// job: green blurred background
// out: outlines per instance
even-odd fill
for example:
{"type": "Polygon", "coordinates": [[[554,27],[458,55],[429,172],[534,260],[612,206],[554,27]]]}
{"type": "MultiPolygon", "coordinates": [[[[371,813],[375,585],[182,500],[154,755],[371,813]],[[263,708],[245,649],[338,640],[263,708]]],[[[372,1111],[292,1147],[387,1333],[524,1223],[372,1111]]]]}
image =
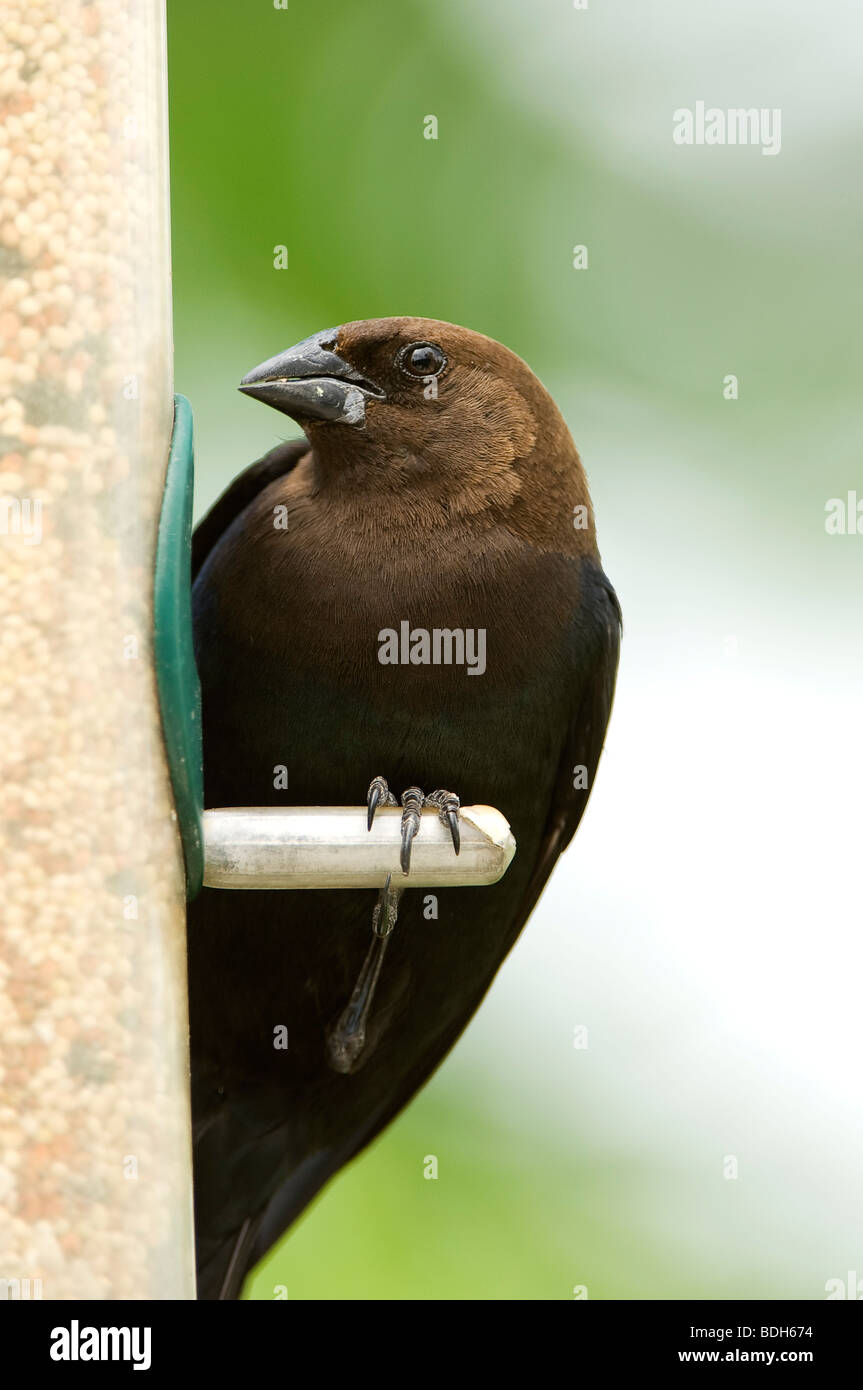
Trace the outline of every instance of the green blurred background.
{"type": "Polygon", "coordinates": [[[241,468],[293,428],[235,391],[246,370],[311,332],[357,318],[410,313],[456,321],[499,338],[528,360],[562,406],[589,472],[605,565],[620,594],[627,623],[618,699],[598,788],[581,831],[478,1016],[444,1067],[379,1143],[337,1179],[247,1283],[246,1296],[337,1299],[569,1299],[583,1285],[591,1298],[825,1297],[825,1281],[863,1267],[860,1098],[861,574],[863,536],[827,536],[824,503],[862,485],[859,397],[861,358],[860,12],[839,1],[593,0],[585,11],[564,0],[291,1],[285,11],[264,0],[168,0],[176,382],[196,408],[199,512],[241,468]],[[756,148],[674,146],[672,112],[701,100],[712,106],[782,108],[782,152],[767,158],[756,148]],[[723,399],[726,374],[739,377],[739,400],[723,399]],[[573,246],[588,246],[588,269],[573,269],[573,246]],[[288,246],[289,269],[273,269],[273,249],[288,246]],[[439,139],[422,138],[428,114],[439,118],[439,139]],[[422,1176],[427,1154],[439,1158],[437,1181],[422,1176]]]}

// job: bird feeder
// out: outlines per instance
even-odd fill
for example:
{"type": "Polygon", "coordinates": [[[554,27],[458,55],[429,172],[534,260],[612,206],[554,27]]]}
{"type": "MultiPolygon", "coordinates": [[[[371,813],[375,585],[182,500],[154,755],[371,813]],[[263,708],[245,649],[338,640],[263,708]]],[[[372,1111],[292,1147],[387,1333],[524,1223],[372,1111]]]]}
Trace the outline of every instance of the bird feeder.
{"type": "Polygon", "coordinates": [[[2,644],[2,923],[0,941],[0,1297],[60,1299],[186,1299],[194,1296],[185,944],[185,879],[154,678],[153,579],[157,529],[173,421],[164,8],[161,0],[77,0],[51,9],[5,0],[0,126],[0,255],[4,277],[0,297],[0,637],[2,644]]]}
{"type": "MultiPolygon", "coordinates": [[[[200,696],[193,655],[189,575],[193,487],[192,412],[187,400],[173,395],[167,164],[164,0],[75,0],[48,15],[22,0],[7,0],[0,133],[0,254],[6,274],[0,296],[0,611],[3,794],[0,823],[3,875],[0,939],[0,1297],[68,1299],[190,1299],[194,1293],[184,901],[202,889],[380,887],[390,878],[402,888],[489,884],[504,873],[515,848],[507,822],[490,807],[462,808],[460,857],[432,811],[415,843],[409,881],[399,871],[400,813],[382,808],[369,834],[364,808],[204,808],[200,696]]],[[[290,956],[290,912],[286,911],[285,955],[290,956]]]]}

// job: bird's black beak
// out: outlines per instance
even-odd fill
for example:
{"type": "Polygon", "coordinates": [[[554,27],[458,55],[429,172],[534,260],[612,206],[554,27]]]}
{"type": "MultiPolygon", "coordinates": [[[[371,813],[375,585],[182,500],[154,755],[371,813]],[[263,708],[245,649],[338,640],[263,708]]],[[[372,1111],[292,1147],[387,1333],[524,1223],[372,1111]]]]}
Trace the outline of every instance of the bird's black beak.
{"type": "Polygon", "coordinates": [[[239,391],[261,400],[297,420],[335,421],[352,425],[364,425],[367,399],[385,399],[385,392],[363,376],[334,351],[339,330],[333,329],[316,334],[256,367],[243,378],[239,391]]]}

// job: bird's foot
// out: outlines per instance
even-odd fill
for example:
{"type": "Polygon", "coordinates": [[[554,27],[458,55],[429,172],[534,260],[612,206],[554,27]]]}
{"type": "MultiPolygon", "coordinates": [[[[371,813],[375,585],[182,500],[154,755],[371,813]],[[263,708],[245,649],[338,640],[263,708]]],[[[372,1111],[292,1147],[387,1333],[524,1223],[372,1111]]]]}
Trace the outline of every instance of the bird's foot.
{"type": "MultiPolygon", "coordinates": [[[[372,940],[348,1004],[327,1034],[326,1041],[329,1066],[342,1074],[353,1070],[365,1047],[368,1022],[388,941],[397,921],[399,904],[404,888],[393,888],[389,874],[372,912],[372,940]]],[[[443,824],[449,828],[455,853],[460,852],[459,799],[454,793],[440,789],[426,796],[418,786],[407,788],[401,799],[402,819],[401,869],[406,876],[409,872],[412,843],[418,831],[424,806],[435,806],[443,824]]],[[[385,778],[378,776],[373,779],[367,792],[368,826],[371,830],[378,805],[395,806],[399,804],[389,789],[385,778]]]]}
{"type": "MultiPolygon", "coordinates": [[[[413,786],[404,791],[401,800],[403,810],[401,826],[402,835],[400,860],[402,872],[409,875],[412,843],[419,829],[423,806],[433,806],[437,808],[440,820],[449,829],[456,855],[460,853],[459,797],[446,789],[439,789],[426,796],[419,787],[413,786]]],[[[378,776],[371,782],[367,796],[368,814],[368,829],[372,828],[375,812],[379,804],[394,806],[398,803],[390,791],[385,778],[378,776]]]]}
{"type": "Polygon", "coordinates": [[[328,1034],[326,1040],[329,1065],[337,1072],[344,1074],[351,1072],[365,1046],[368,1021],[388,941],[397,919],[399,902],[403,889],[391,887],[391,878],[388,874],[373,911],[373,937],[349,1002],[328,1034]]]}

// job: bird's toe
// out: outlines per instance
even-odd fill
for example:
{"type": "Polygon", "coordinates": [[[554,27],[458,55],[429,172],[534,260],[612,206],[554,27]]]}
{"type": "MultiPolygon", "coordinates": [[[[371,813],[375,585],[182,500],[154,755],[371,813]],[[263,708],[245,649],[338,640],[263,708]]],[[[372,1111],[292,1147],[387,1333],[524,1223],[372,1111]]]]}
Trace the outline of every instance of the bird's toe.
{"type": "Polygon", "coordinates": [[[426,804],[436,806],[442,823],[449,828],[456,856],[460,851],[460,839],[459,816],[460,798],[449,790],[439,789],[426,797],[426,804]]]}
{"type": "Polygon", "coordinates": [[[371,830],[378,805],[393,806],[398,804],[396,799],[390,791],[386,779],[381,776],[377,776],[372,779],[367,792],[367,827],[371,830]]]}
{"type": "Polygon", "coordinates": [[[415,786],[407,789],[403,794],[402,801],[403,812],[401,825],[402,835],[400,862],[402,871],[405,875],[409,875],[412,844],[420,825],[421,814],[425,799],[423,792],[419,787],[415,786]]]}

